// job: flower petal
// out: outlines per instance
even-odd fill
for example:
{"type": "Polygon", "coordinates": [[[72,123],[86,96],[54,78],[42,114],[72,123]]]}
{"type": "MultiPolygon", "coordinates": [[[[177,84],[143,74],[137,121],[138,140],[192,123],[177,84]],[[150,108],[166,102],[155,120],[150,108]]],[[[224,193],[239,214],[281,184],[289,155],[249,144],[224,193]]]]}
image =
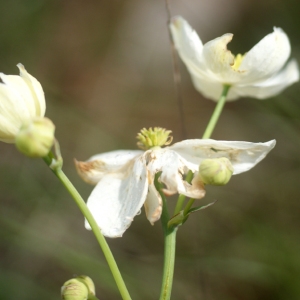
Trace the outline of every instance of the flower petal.
{"type": "Polygon", "coordinates": [[[31,117],[31,113],[28,108],[22,96],[14,90],[5,84],[0,83],[0,109],[1,113],[0,118],[0,140],[6,142],[10,143],[14,143],[15,139],[15,136],[18,132],[21,126],[25,123],[29,121],[31,117]]]}
{"type": "MultiPolygon", "coordinates": [[[[193,169],[193,165],[188,162],[174,151],[173,151],[168,148],[163,148],[165,149],[151,150],[147,151],[144,155],[148,163],[147,168],[151,176],[154,177],[157,172],[162,172],[160,176],[160,181],[166,185],[166,188],[163,190],[165,194],[170,195],[177,193],[183,194],[189,197],[198,198],[202,198],[204,194],[199,192],[199,186],[193,186],[193,187],[183,180],[183,175],[187,173],[189,169],[193,169]]],[[[197,167],[192,171],[196,171],[198,169],[198,165],[197,167]]]]}
{"type": "MultiPolygon", "coordinates": [[[[202,94],[207,98],[211,99],[215,101],[218,101],[223,90],[223,85],[220,81],[215,79],[209,78],[198,73],[193,71],[190,71],[191,77],[195,88],[202,94]]],[[[226,101],[230,101],[238,99],[240,97],[236,92],[236,90],[231,87],[226,98],[226,101]]]]}
{"type": "Polygon", "coordinates": [[[44,116],[46,107],[43,89],[38,81],[32,76],[27,72],[22,64],[17,65],[20,70],[20,76],[14,75],[6,75],[0,72],[0,77],[6,86],[10,88],[12,92],[19,95],[23,100],[26,105],[31,117],[39,116],[42,117],[44,116]]]}
{"type": "Polygon", "coordinates": [[[238,70],[244,72],[243,78],[241,83],[249,83],[249,82],[262,80],[271,76],[279,71],[283,67],[287,60],[290,54],[291,50],[290,43],[288,37],[281,28],[274,27],[274,32],[267,35],[248,52],[244,57],[238,70]]]}
{"type": "Polygon", "coordinates": [[[268,78],[264,81],[253,85],[247,85],[243,86],[241,85],[237,85],[232,87],[232,91],[240,96],[253,97],[260,99],[263,99],[274,96],[278,94],[287,87],[298,81],[299,81],[299,70],[297,62],[293,60],[288,63],[286,67],[281,71],[277,73],[270,78],[268,78]]]}
{"type": "MultiPolygon", "coordinates": [[[[120,237],[130,225],[136,215],[137,215],[145,201],[148,190],[148,180],[146,167],[142,157],[138,157],[137,159],[130,161],[130,165],[120,171],[110,173],[105,175],[96,186],[88,199],[87,205],[94,217],[103,234],[108,237],[120,237]]],[[[86,220],[85,224],[87,229],[90,229],[90,226],[86,220]]]]}
{"type": "Polygon", "coordinates": [[[199,167],[202,160],[209,158],[227,157],[232,163],[234,170],[234,174],[238,174],[247,171],[252,168],[258,163],[274,148],[276,141],[274,140],[264,143],[256,143],[233,141],[219,141],[208,139],[196,139],[192,140],[186,140],[175,144],[167,148],[175,151],[192,165],[194,169],[199,167]]]}
{"type": "Polygon", "coordinates": [[[93,184],[97,184],[107,173],[120,171],[122,172],[121,168],[126,168],[130,161],[138,155],[142,154],[144,151],[136,150],[117,150],[113,151],[104,153],[93,156],[85,162],[82,162],[75,160],[76,169],[81,178],[88,183],[93,184]]]}
{"type": "Polygon", "coordinates": [[[20,63],[17,65],[20,71],[20,75],[23,80],[25,81],[29,88],[32,96],[35,102],[36,113],[36,117],[37,116],[43,117],[45,115],[46,105],[44,94],[44,92],[41,85],[39,81],[27,72],[24,66],[20,63]]]}
{"type": "Polygon", "coordinates": [[[191,27],[185,19],[184,20],[181,16],[177,16],[172,18],[170,25],[170,28],[175,46],[181,58],[185,63],[189,69],[195,69],[199,72],[204,72],[204,66],[202,57],[202,53],[203,45],[199,37],[195,31],[191,27]]]}
{"type": "MultiPolygon", "coordinates": [[[[26,108],[29,113],[31,118],[35,116],[36,116],[36,110],[34,100],[32,97],[31,92],[28,86],[25,82],[20,76],[16,75],[6,75],[2,73],[0,73],[0,77],[4,84],[9,88],[11,96],[10,95],[11,101],[15,101],[13,99],[17,97],[26,105],[26,108]]],[[[15,112],[18,113],[18,111],[16,108],[15,112]]]]}
{"type": "Polygon", "coordinates": [[[162,200],[160,195],[156,189],[153,183],[148,185],[148,193],[144,205],[147,218],[153,226],[158,219],[159,221],[162,211],[162,200]]]}
{"type": "Polygon", "coordinates": [[[203,50],[203,56],[207,69],[206,75],[207,79],[216,80],[224,84],[230,84],[235,82],[239,80],[240,74],[231,67],[234,65],[235,58],[233,54],[227,49],[227,44],[232,40],[233,34],[228,33],[211,41],[210,41],[204,45],[203,50]]]}

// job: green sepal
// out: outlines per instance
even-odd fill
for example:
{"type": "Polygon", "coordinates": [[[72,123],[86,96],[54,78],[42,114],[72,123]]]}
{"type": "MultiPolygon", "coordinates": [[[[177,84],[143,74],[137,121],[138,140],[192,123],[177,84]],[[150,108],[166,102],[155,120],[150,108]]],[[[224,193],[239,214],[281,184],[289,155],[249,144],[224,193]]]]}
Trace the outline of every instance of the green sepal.
{"type": "Polygon", "coordinates": [[[211,206],[217,202],[217,200],[213,202],[206,205],[202,206],[195,207],[190,209],[187,214],[188,215],[195,212],[205,209],[211,206]]]}

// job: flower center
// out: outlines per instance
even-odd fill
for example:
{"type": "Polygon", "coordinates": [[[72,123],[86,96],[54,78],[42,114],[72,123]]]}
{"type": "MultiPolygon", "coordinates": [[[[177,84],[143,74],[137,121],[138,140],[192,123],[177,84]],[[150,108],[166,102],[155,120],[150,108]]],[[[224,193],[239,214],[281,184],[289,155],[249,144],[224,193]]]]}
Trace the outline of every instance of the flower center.
{"type": "Polygon", "coordinates": [[[154,129],[150,128],[149,129],[143,128],[137,136],[138,142],[137,144],[140,149],[147,150],[155,147],[159,147],[168,145],[172,142],[173,138],[170,134],[172,131],[159,127],[154,127],[154,129]]]}
{"type": "Polygon", "coordinates": [[[238,54],[235,56],[234,63],[231,67],[234,71],[237,71],[241,64],[244,58],[244,55],[238,54]]]}

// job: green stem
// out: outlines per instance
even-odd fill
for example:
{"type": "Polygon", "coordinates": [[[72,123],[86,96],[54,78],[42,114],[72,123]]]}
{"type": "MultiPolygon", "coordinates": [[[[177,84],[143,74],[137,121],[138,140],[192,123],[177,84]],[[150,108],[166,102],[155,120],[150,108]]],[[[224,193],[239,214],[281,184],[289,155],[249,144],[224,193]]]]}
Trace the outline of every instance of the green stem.
{"type": "MultiPolygon", "coordinates": [[[[215,127],[220,116],[226,101],[226,98],[228,94],[229,88],[230,90],[230,85],[225,85],[224,84],[222,93],[220,97],[213,113],[208,124],[204,133],[202,139],[209,139],[211,136],[215,127]]],[[[183,201],[185,200],[185,196],[184,195],[180,195],[177,202],[176,207],[177,209],[177,206],[181,205],[179,211],[176,212],[178,213],[181,209],[183,205],[183,201]]],[[[185,208],[184,209],[184,214],[186,214],[192,206],[195,200],[196,199],[190,199],[185,208]]]]}
{"type": "MultiPolygon", "coordinates": [[[[169,216],[166,203],[166,199],[164,195],[161,190],[161,185],[158,181],[159,174],[157,174],[155,180],[155,186],[161,196],[163,203],[163,208],[161,218],[162,227],[163,227],[165,247],[164,250],[164,259],[163,276],[161,292],[160,296],[160,300],[169,300],[171,296],[173,277],[174,271],[175,261],[176,239],[177,227],[168,228],[169,216]]],[[[224,85],[223,91],[216,107],[210,120],[203,136],[203,140],[204,139],[210,138],[224,106],[226,99],[230,86],[228,85],[224,85]]],[[[174,211],[174,215],[178,214],[181,211],[186,197],[183,195],[179,195],[177,203],[174,211]]],[[[191,198],[185,207],[184,212],[186,214],[192,206],[195,200],[191,198]]],[[[193,177],[193,172],[189,171],[185,179],[186,181],[190,183],[193,177]]]]}
{"type": "MultiPolygon", "coordinates": [[[[94,234],[103,252],[109,266],[118,288],[123,300],[130,300],[131,298],[122,277],[117,265],[115,261],[112,253],[93,216],[92,215],[85,202],[68,178],[60,168],[54,168],[52,170],[73,198],[82,213],[86,219],[89,223],[94,234]]],[[[49,156],[44,158],[44,161],[50,166],[53,156],[50,152],[49,156]]]]}
{"type": "Polygon", "coordinates": [[[173,228],[168,228],[169,215],[167,207],[166,199],[164,195],[161,190],[161,186],[158,180],[158,176],[156,176],[155,183],[156,188],[160,194],[163,202],[163,208],[161,217],[161,221],[163,229],[164,237],[164,259],[163,274],[161,290],[160,296],[159,300],[169,300],[171,297],[172,286],[173,280],[175,261],[176,239],[177,227],[173,228]]]}
{"type": "Polygon", "coordinates": [[[209,122],[203,135],[202,139],[209,139],[212,134],[213,131],[219,118],[223,108],[225,104],[227,95],[230,88],[230,85],[225,85],[224,84],[222,93],[220,97],[213,113],[209,122]]]}
{"type": "Polygon", "coordinates": [[[184,209],[184,215],[186,216],[188,212],[192,206],[195,200],[196,199],[190,199],[187,204],[185,208],[184,209]]]}

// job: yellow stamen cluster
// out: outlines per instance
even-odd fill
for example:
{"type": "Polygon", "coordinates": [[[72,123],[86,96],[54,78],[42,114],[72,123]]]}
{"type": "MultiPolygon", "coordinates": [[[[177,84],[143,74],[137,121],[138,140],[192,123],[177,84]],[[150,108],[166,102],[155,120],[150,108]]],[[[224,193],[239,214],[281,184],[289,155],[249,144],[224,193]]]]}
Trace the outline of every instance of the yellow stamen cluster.
{"type": "Polygon", "coordinates": [[[137,144],[139,148],[143,150],[147,150],[156,147],[166,146],[172,143],[173,137],[169,135],[172,131],[159,127],[154,127],[154,129],[150,128],[149,129],[143,128],[137,136],[138,142],[137,144]]]}
{"type": "Polygon", "coordinates": [[[230,67],[234,70],[237,71],[241,64],[244,58],[244,55],[238,54],[235,57],[234,64],[230,67]]]}

